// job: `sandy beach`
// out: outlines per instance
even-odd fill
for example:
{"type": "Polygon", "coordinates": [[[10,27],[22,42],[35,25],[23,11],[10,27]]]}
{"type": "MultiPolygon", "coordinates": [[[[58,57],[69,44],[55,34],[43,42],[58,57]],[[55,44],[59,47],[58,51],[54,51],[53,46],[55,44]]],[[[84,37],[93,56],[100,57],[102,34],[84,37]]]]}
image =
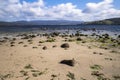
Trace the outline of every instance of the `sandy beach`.
{"type": "Polygon", "coordinates": [[[120,80],[120,47],[104,48],[102,47],[100,42],[96,42],[91,38],[89,38],[85,36],[78,36],[81,38],[75,37],[77,36],[72,37],[66,36],[68,37],[54,36],[56,37],[40,36],[36,36],[31,38],[27,38],[22,36],[18,36],[15,38],[8,39],[6,38],[1,39],[0,44],[0,80],[120,80]],[[64,43],[69,45],[61,47],[62,43],[63,45],[64,43]],[[64,63],[60,63],[62,60],[63,62],[64,63]],[[68,64],[72,64],[72,66],[70,65],[68,64]],[[63,61],[64,60],[65,60],[67,61],[63,61]],[[68,62],[71,61],[73,62],[68,62]]]}

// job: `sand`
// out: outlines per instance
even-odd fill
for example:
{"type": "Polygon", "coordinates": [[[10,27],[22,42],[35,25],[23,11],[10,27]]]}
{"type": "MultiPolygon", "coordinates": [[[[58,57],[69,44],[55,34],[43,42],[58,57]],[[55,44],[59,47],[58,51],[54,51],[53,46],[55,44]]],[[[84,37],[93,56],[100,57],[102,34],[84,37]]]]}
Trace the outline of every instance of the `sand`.
{"type": "Polygon", "coordinates": [[[46,37],[37,37],[32,39],[32,43],[31,44],[27,41],[28,39],[18,39],[13,42],[15,42],[13,47],[10,46],[10,41],[5,42],[0,45],[0,80],[120,80],[120,54],[118,53],[111,53],[110,50],[100,49],[102,48],[94,47],[91,48],[87,47],[91,44],[86,43],[79,43],[79,44],[75,41],[71,42],[67,42],[63,41],[65,39],[60,37],[55,37],[56,41],[54,42],[49,42],[39,43],[39,41],[44,40],[46,40],[46,37]],[[73,59],[74,57],[75,62],[75,66],[71,66],[63,64],[58,63],[63,60],[69,60],[73,59]],[[70,47],[66,49],[59,47],[64,43],[68,43],[70,47]],[[97,71],[102,74],[97,76],[92,74],[94,72],[92,71],[97,71]],[[41,49],[45,46],[48,48],[45,50],[41,49]],[[97,70],[95,66],[96,65],[98,65],[99,66],[97,70]],[[18,45],[19,42],[24,42],[19,44],[18,45]],[[26,46],[24,48],[24,45],[28,45],[26,46]],[[56,45],[56,47],[52,47],[55,45],[56,45]],[[113,77],[117,77],[116,79],[113,77]],[[95,54],[93,53],[96,52],[95,54]]]}

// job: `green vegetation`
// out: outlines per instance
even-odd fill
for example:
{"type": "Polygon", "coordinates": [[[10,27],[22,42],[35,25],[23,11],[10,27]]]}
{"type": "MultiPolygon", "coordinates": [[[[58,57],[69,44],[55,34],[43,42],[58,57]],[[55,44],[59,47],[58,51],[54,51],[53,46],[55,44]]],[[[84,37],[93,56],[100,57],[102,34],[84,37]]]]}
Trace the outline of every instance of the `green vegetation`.
{"type": "Polygon", "coordinates": [[[71,80],[75,80],[75,76],[74,73],[68,72],[68,74],[66,76],[70,78],[71,80]]]}
{"type": "Polygon", "coordinates": [[[120,54],[120,52],[116,51],[117,50],[113,50],[109,52],[114,53],[120,54]]]}
{"type": "Polygon", "coordinates": [[[68,39],[68,42],[74,42],[76,40],[74,39],[68,39]]]}
{"type": "Polygon", "coordinates": [[[99,70],[103,68],[99,65],[96,64],[92,66],[89,67],[94,70],[99,70]]]}
{"type": "Polygon", "coordinates": [[[12,77],[14,76],[11,74],[6,74],[4,75],[0,74],[0,80],[5,80],[12,77]]]}
{"type": "MultiPolygon", "coordinates": [[[[53,74],[50,76],[53,78],[49,80],[54,80],[57,76],[58,75],[53,74]]],[[[59,79],[58,78],[58,80],[59,80],[59,79]]]]}
{"type": "Polygon", "coordinates": [[[120,75],[115,75],[113,76],[114,80],[120,80],[120,75]]]}
{"type": "Polygon", "coordinates": [[[50,38],[45,41],[47,42],[55,42],[55,40],[56,39],[50,38]]]}
{"type": "Polygon", "coordinates": [[[39,43],[44,43],[46,41],[39,41],[39,43]]]}
{"type": "Polygon", "coordinates": [[[22,70],[19,72],[23,75],[21,76],[28,76],[28,72],[23,70],[22,70]]]}
{"type": "Polygon", "coordinates": [[[87,80],[85,79],[81,77],[80,80],[87,80]]]}
{"type": "Polygon", "coordinates": [[[48,69],[47,68],[43,71],[38,71],[40,70],[35,69],[30,65],[32,64],[29,64],[25,66],[24,69],[26,70],[22,70],[19,72],[23,75],[19,77],[26,77],[25,80],[28,80],[32,74],[33,77],[37,77],[42,75],[45,74],[48,69]]]}
{"type": "Polygon", "coordinates": [[[93,25],[120,25],[120,18],[110,18],[112,19],[107,19],[98,21],[86,22],[82,24],[93,25]]]}
{"type": "Polygon", "coordinates": [[[32,64],[29,64],[24,67],[26,69],[33,69],[31,65],[32,64]]]}
{"type": "Polygon", "coordinates": [[[45,74],[47,69],[43,70],[45,71],[33,70],[31,70],[33,77],[37,77],[41,75],[45,74]]]}
{"type": "Polygon", "coordinates": [[[95,76],[96,78],[97,76],[97,80],[109,80],[109,79],[104,77],[104,74],[99,72],[100,71],[92,71],[91,75],[95,76]]]}

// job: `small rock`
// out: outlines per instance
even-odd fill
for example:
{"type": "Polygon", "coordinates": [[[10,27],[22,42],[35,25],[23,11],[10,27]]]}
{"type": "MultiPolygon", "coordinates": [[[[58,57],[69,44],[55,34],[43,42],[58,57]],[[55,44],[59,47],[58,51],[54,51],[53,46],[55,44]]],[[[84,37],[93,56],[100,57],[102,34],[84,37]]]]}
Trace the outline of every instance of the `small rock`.
{"type": "Polygon", "coordinates": [[[15,44],[15,42],[11,42],[10,44],[15,44]]]}
{"type": "Polygon", "coordinates": [[[75,64],[75,60],[73,59],[71,60],[63,60],[59,63],[64,64],[65,64],[69,66],[74,66],[75,64]]]}
{"type": "Polygon", "coordinates": [[[48,48],[45,46],[41,49],[46,50],[48,48]]]}
{"type": "Polygon", "coordinates": [[[58,46],[56,45],[51,46],[54,48],[58,46]]]}
{"type": "Polygon", "coordinates": [[[38,47],[31,47],[35,49],[36,48],[38,47]]]}
{"type": "Polygon", "coordinates": [[[97,52],[93,52],[93,54],[97,54],[97,52]]]}
{"type": "Polygon", "coordinates": [[[18,44],[23,44],[23,42],[19,42],[18,44]]]}
{"type": "Polygon", "coordinates": [[[99,55],[103,55],[103,53],[99,53],[99,55]]]}
{"type": "Polygon", "coordinates": [[[22,46],[25,47],[27,47],[27,45],[22,46]]]}
{"type": "Polygon", "coordinates": [[[16,45],[11,45],[11,47],[12,47],[16,45]]]}
{"type": "Polygon", "coordinates": [[[75,40],[80,41],[82,40],[82,39],[80,37],[75,40]]]}
{"type": "Polygon", "coordinates": [[[61,48],[69,48],[70,47],[68,43],[65,43],[61,45],[61,48]]]}

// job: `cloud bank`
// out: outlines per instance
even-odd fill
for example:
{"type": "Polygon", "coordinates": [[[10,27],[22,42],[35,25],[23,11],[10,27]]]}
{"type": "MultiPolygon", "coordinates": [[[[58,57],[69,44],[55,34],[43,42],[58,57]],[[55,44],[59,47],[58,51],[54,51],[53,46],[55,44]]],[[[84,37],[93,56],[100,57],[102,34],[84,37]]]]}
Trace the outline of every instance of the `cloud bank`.
{"type": "Polygon", "coordinates": [[[109,18],[120,17],[120,10],[114,8],[114,5],[112,4],[114,0],[104,0],[98,3],[88,3],[86,4],[86,8],[83,10],[77,7],[77,5],[75,5],[69,2],[70,3],[65,3],[51,6],[49,7],[46,5],[45,4],[44,0],[38,0],[34,2],[28,2],[24,1],[20,2],[20,0],[0,0],[0,20],[3,21],[9,21],[26,20],[73,20],[88,21],[99,20],[109,18]]]}

